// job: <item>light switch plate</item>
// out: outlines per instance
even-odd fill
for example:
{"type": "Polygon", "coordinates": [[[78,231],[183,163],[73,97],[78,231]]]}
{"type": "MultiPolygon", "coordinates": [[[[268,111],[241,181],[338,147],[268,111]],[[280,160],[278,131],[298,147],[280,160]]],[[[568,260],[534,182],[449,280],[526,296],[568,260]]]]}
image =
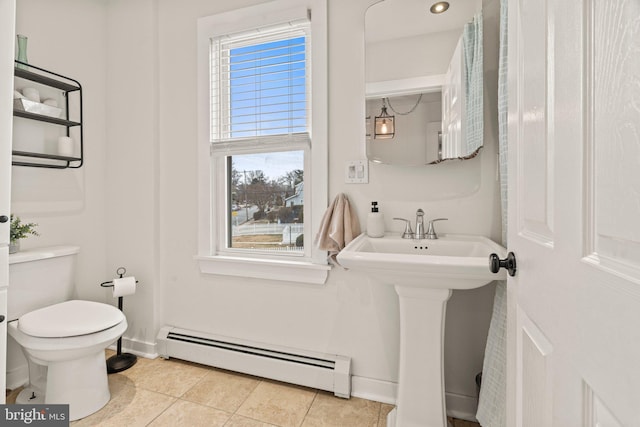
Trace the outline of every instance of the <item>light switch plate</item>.
{"type": "Polygon", "coordinates": [[[346,161],[345,174],[345,183],[349,183],[364,184],[368,183],[368,160],[353,160],[351,161],[346,161]]]}

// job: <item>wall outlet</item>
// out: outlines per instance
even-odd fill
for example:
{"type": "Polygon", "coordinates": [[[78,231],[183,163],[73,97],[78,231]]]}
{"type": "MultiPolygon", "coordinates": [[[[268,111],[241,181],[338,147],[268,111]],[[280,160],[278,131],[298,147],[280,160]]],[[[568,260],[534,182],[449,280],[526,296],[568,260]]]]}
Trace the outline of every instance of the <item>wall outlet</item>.
{"type": "Polygon", "coordinates": [[[349,183],[364,184],[368,183],[368,160],[354,160],[352,161],[346,161],[345,178],[345,183],[349,183]]]}

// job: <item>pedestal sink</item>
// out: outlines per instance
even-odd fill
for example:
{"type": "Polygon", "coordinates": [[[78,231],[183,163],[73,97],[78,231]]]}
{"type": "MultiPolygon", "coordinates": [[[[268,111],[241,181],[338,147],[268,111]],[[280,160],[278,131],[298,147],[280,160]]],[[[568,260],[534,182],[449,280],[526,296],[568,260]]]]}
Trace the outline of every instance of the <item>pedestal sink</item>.
{"type": "Polygon", "coordinates": [[[397,406],[388,416],[387,423],[388,427],[447,427],[444,389],[443,358],[444,322],[447,302],[454,289],[471,289],[483,286],[494,280],[506,280],[506,273],[503,269],[495,275],[489,271],[489,255],[494,252],[503,259],[506,254],[506,249],[486,237],[467,235],[442,235],[436,240],[421,240],[403,239],[396,233],[387,233],[381,238],[371,238],[362,233],[338,254],[338,260],[342,266],[361,272],[380,282],[394,286],[399,298],[400,318],[400,355],[397,406]]]}

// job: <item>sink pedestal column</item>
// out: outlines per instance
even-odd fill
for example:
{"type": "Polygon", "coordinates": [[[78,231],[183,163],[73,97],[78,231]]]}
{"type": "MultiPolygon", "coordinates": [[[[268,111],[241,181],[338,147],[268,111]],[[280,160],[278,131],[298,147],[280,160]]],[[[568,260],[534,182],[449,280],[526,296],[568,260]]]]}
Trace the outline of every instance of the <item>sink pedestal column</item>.
{"type": "Polygon", "coordinates": [[[445,403],[443,361],[443,346],[446,305],[453,292],[449,289],[434,289],[395,285],[395,289],[399,297],[400,319],[400,357],[397,408],[389,414],[387,421],[389,427],[446,427],[447,423],[445,403]]]}

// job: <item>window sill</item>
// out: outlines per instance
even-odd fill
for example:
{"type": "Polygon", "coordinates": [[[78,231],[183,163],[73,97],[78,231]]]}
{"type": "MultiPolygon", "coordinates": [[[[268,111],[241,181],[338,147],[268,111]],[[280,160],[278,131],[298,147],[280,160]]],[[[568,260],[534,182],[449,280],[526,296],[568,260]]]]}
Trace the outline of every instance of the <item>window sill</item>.
{"type": "Polygon", "coordinates": [[[242,257],[228,256],[194,256],[198,262],[202,273],[223,275],[240,277],[244,277],[314,284],[324,284],[327,278],[331,266],[298,261],[284,260],[258,259],[242,257]]]}

